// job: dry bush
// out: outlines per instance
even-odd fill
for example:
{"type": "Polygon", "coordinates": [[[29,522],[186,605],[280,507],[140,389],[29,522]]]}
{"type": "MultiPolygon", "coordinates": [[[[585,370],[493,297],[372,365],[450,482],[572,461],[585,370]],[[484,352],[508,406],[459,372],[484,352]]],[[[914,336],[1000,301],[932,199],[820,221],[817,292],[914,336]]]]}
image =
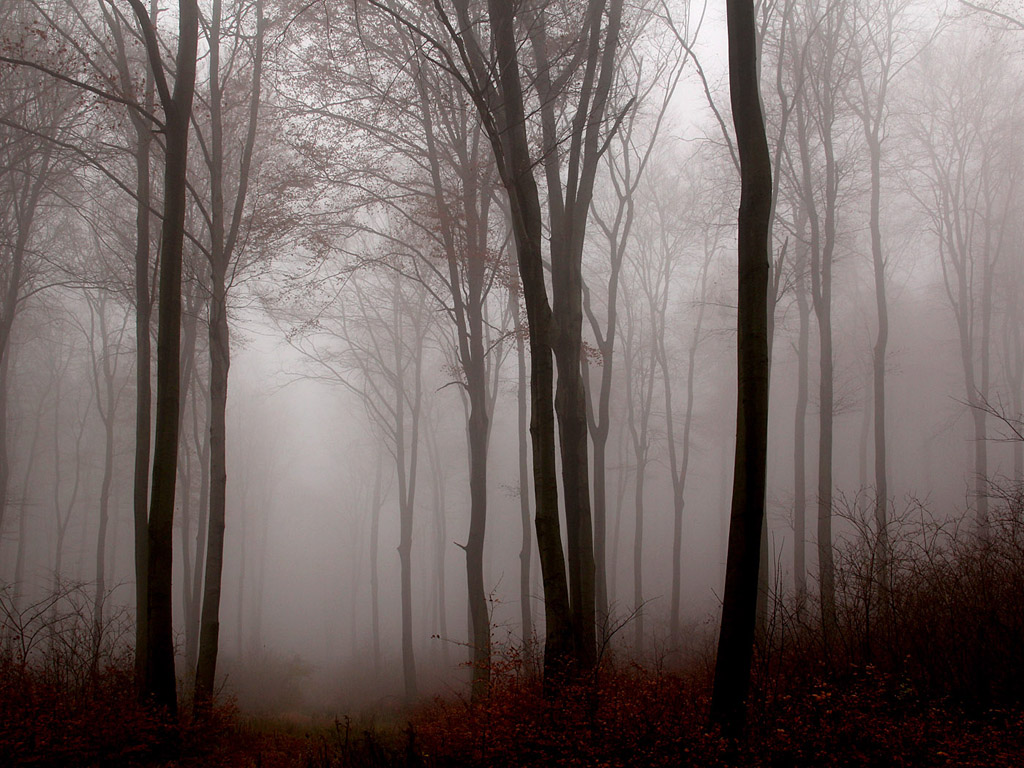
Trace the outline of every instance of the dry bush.
{"type": "Polygon", "coordinates": [[[133,624],[127,611],[113,610],[100,628],[93,622],[91,590],[82,584],[63,583],[46,596],[22,605],[9,586],[0,590],[0,631],[3,640],[0,655],[0,766],[28,765],[67,768],[83,766],[230,765],[237,764],[218,756],[233,715],[229,707],[216,708],[207,718],[170,720],[165,715],[137,702],[132,653],[133,624]]]}

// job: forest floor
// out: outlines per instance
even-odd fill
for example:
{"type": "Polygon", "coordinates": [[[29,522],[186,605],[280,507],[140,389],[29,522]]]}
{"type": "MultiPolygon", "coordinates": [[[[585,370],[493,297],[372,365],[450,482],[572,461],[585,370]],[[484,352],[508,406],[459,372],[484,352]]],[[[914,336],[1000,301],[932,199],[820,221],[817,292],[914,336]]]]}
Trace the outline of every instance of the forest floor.
{"type": "Polygon", "coordinates": [[[202,719],[184,716],[171,725],[133,703],[129,674],[111,670],[98,679],[89,694],[67,697],[53,686],[19,683],[7,669],[0,692],[0,765],[201,768],[331,768],[345,766],[824,766],[1019,766],[1024,764],[1024,709],[967,708],[921,695],[908,679],[881,673],[871,666],[847,668],[841,675],[805,675],[783,693],[758,692],[752,704],[750,735],[743,745],[727,741],[707,727],[707,680],[697,675],[608,664],[593,684],[568,688],[557,700],[544,700],[534,678],[504,673],[495,676],[490,699],[474,706],[461,699],[436,699],[407,710],[395,710],[354,720],[346,717],[313,719],[248,715],[224,704],[202,719]]]}

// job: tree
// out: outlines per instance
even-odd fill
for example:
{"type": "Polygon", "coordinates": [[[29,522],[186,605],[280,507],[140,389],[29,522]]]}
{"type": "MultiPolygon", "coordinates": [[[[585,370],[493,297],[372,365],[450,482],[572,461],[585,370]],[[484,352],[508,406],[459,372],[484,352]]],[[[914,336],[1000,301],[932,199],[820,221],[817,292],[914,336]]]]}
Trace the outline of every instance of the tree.
{"type": "Polygon", "coordinates": [[[911,190],[928,217],[936,241],[944,293],[956,324],[966,401],[970,409],[973,431],[974,475],[973,483],[978,531],[983,538],[988,534],[988,403],[992,382],[992,324],[997,270],[1008,251],[1017,181],[1022,171],[1013,150],[1014,127],[1020,121],[1021,91],[1008,81],[1000,56],[1001,46],[969,29],[944,35],[948,42],[940,65],[931,50],[922,57],[921,111],[911,127],[918,146],[915,174],[922,182],[911,190]]]}
{"type": "MultiPolygon", "coordinates": [[[[6,67],[0,80],[0,533],[4,526],[10,478],[8,423],[8,400],[13,372],[10,357],[10,346],[17,316],[30,298],[45,287],[45,262],[31,245],[37,235],[44,201],[53,194],[55,186],[67,178],[69,166],[56,144],[67,139],[83,105],[79,94],[41,71],[27,67],[6,67]]],[[[5,51],[17,51],[23,57],[41,60],[43,66],[66,67],[66,57],[55,51],[39,36],[33,19],[25,17],[14,4],[2,10],[5,51]]]]}
{"type": "Polygon", "coordinates": [[[394,8],[376,0],[370,3],[423,41],[425,55],[451,74],[472,98],[494,154],[500,178],[508,194],[530,336],[531,368],[531,415],[538,546],[545,585],[545,679],[551,682],[573,662],[579,671],[589,671],[596,659],[594,558],[589,489],[586,412],[582,372],[582,254],[587,218],[599,159],[607,146],[607,120],[614,112],[611,98],[623,19],[622,0],[593,0],[564,8],[545,5],[516,7],[494,0],[484,4],[461,0],[435,4],[432,16],[419,15],[410,7],[394,8]],[[559,427],[568,543],[568,568],[561,542],[554,440],[556,413],[559,427]],[[538,175],[547,185],[553,303],[549,302],[543,258],[543,222],[538,175]],[[527,103],[539,122],[540,147],[530,145],[527,103]],[[558,368],[558,393],[554,393],[553,356],[558,368]]]}
{"type": "Polygon", "coordinates": [[[889,312],[887,292],[887,254],[883,246],[882,223],[882,169],[883,153],[889,133],[887,123],[890,110],[890,93],[895,80],[912,58],[907,54],[910,47],[905,22],[910,6],[908,0],[880,0],[853,9],[853,21],[857,55],[850,99],[851,107],[861,121],[868,153],[870,194],[869,207],[869,226],[877,321],[877,332],[872,357],[872,387],[875,505],[874,515],[877,537],[878,582],[883,591],[888,581],[888,538],[889,476],[886,429],[886,370],[889,335],[889,312]]]}
{"type": "Polygon", "coordinates": [[[202,145],[210,180],[210,207],[209,211],[211,287],[209,334],[211,417],[210,428],[210,495],[205,578],[196,677],[195,700],[201,705],[208,703],[213,694],[218,650],[227,484],[226,419],[230,341],[228,318],[228,291],[240,268],[240,237],[244,237],[243,226],[260,109],[265,27],[262,0],[255,0],[251,22],[245,6],[236,3],[234,17],[225,20],[221,0],[214,0],[209,26],[209,91],[210,129],[209,144],[202,145]],[[221,48],[226,39],[234,41],[236,49],[229,52],[232,65],[251,48],[251,80],[243,85],[249,90],[246,116],[240,120],[225,111],[224,92],[226,87],[238,87],[221,67],[221,48]],[[245,126],[244,135],[239,137],[240,148],[233,200],[228,208],[229,160],[231,154],[225,149],[225,133],[231,124],[245,126]]]}
{"type": "Polygon", "coordinates": [[[484,577],[484,541],[487,518],[488,457],[494,389],[504,346],[501,338],[491,344],[488,311],[493,295],[507,283],[502,220],[495,225],[497,202],[496,177],[488,146],[471,100],[458,84],[416,58],[414,41],[405,27],[394,28],[386,18],[361,19],[349,32],[360,51],[335,63],[308,63],[323,74],[316,89],[295,94],[296,110],[310,110],[318,123],[335,123],[363,144],[366,161],[341,165],[333,157],[324,165],[349,206],[358,209],[356,226],[385,238],[402,237],[393,247],[416,258],[394,263],[405,278],[423,283],[452,328],[451,343],[455,383],[464,397],[470,494],[470,524],[465,550],[473,655],[473,695],[476,700],[487,690],[490,671],[490,621],[484,577]],[[371,211],[380,205],[391,213],[381,224],[371,211]],[[398,233],[389,231],[392,217],[405,223],[398,233]],[[387,121],[378,118],[382,110],[388,115],[387,121]]]}
{"type": "Polygon", "coordinates": [[[589,276],[583,283],[583,307],[600,356],[599,386],[595,394],[588,361],[584,355],[588,425],[594,452],[593,506],[595,575],[595,596],[599,618],[606,622],[609,612],[607,573],[607,448],[611,422],[610,410],[617,325],[619,281],[625,254],[630,241],[636,213],[634,198],[652,158],[666,118],[666,114],[691,54],[682,34],[672,26],[680,45],[666,44],[672,37],[655,33],[652,48],[653,66],[640,52],[630,56],[632,87],[632,98],[637,107],[625,116],[605,155],[609,181],[614,191],[613,201],[607,208],[596,199],[591,206],[591,217],[607,241],[608,253],[607,275],[605,279],[603,324],[588,284],[595,279],[589,276]],[[650,100],[652,109],[643,111],[650,100]]]}
{"type": "MultiPolygon", "coordinates": [[[[658,327],[656,354],[661,374],[665,406],[666,439],[673,496],[673,539],[671,603],[670,608],[670,637],[676,646],[680,641],[680,617],[682,590],[682,559],[683,518],[692,443],[691,439],[694,417],[695,389],[698,366],[698,353],[703,337],[708,298],[708,283],[713,260],[718,253],[723,229],[721,218],[723,211],[716,194],[697,178],[687,177],[687,187],[693,197],[689,207],[693,217],[684,231],[702,244],[697,275],[692,281],[691,303],[696,306],[696,315],[686,352],[686,397],[682,415],[682,435],[678,434],[677,421],[672,392],[672,379],[666,335],[667,320],[663,318],[658,327]]],[[[661,216],[663,267],[669,280],[675,267],[672,250],[668,245],[665,235],[671,232],[668,222],[661,216]]],[[[705,167],[699,155],[690,160],[700,176],[705,167]]]]}
{"type": "Polygon", "coordinates": [[[800,207],[806,212],[809,230],[809,267],[811,303],[817,321],[819,342],[819,422],[817,512],[817,539],[821,619],[827,647],[835,627],[835,575],[832,531],[834,422],[835,418],[835,367],[832,322],[833,271],[836,257],[840,191],[844,167],[840,127],[842,96],[847,86],[852,58],[845,7],[833,4],[819,5],[813,2],[796,8],[797,21],[790,31],[794,47],[794,71],[797,84],[794,109],[798,162],[800,207]]]}
{"type": "MultiPolygon", "coordinates": [[[[130,313],[124,313],[119,324],[116,315],[110,317],[111,296],[101,288],[99,291],[86,291],[90,325],[85,334],[90,351],[94,401],[104,429],[103,471],[98,502],[99,517],[97,535],[95,575],[96,580],[93,610],[93,673],[97,674],[104,627],[104,605],[107,589],[107,541],[110,518],[110,504],[113,480],[117,406],[125,384],[118,382],[119,370],[122,360],[122,343],[130,313]]],[[[97,252],[101,246],[97,237],[97,252]]]]}
{"type": "Polygon", "coordinates": [[[667,276],[658,268],[662,265],[651,256],[650,249],[640,247],[641,256],[633,259],[631,280],[624,284],[625,313],[620,318],[626,379],[626,399],[627,421],[634,461],[633,601],[632,613],[635,617],[635,652],[642,657],[644,649],[644,631],[643,550],[645,511],[645,484],[651,449],[650,425],[657,363],[657,337],[666,315],[662,311],[668,295],[667,276]],[[637,296],[629,296],[634,289],[637,296]]]}
{"type": "Polygon", "coordinates": [[[402,660],[406,701],[413,702],[417,695],[417,684],[412,613],[412,570],[413,516],[418,488],[425,346],[430,328],[429,316],[430,298],[423,284],[402,278],[394,257],[384,256],[359,271],[359,280],[348,281],[344,302],[299,311],[295,328],[288,335],[289,343],[311,364],[310,375],[342,387],[360,399],[374,428],[378,431],[394,461],[400,529],[398,551],[400,563],[402,660]]]}
{"type": "Polygon", "coordinates": [[[199,9],[196,0],[178,0],[178,39],[173,92],[167,82],[168,72],[154,26],[141,0],[130,0],[145,41],[147,53],[164,114],[163,126],[166,142],[158,310],[156,422],[148,521],[147,570],[147,618],[143,694],[173,715],[177,709],[173,638],[171,574],[172,570],[173,522],[179,427],[180,364],[181,272],[184,232],[188,146],[197,61],[199,9]]]}
{"type": "Polygon", "coordinates": [[[769,229],[772,193],[772,173],[759,91],[753,2],[745,0],[728,0],[727,9],[731,103],[740,163],[741,193],[738,220],[739,290],[738,302],[737,433],[726,581],[711,710],[712,718],[732,733],[741,732],[745,721],[745,703],[749,685],[755,628],[761,531],[764,522],[767,442],[769,361],[768,349],[769,229]]]}

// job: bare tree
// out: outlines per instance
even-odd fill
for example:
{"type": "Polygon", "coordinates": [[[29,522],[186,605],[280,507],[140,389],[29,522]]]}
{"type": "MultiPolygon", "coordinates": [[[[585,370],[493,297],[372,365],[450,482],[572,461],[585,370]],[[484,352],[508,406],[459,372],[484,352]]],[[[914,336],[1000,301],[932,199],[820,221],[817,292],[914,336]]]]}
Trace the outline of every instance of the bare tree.
{"type": "Polygon", "coordinates": [[[621,0],[595,0],[565,9],[546,5],[516,7],[494,0],[486,4],[457,0],[435,4],[432,15],[417,14],[412,7],[371,3],[423,41],[425,54],[453,76],[472,98],[494,154],[499,176],[508,194],[530,332],[532,424],[537,536],[545,587],[546,627],[545,678],[554,684],[557,670],[565,670],[572,659],[580,670],[590,669],[596,659],[594,558],[588,475],[586,410],[581,367],[582,343],[582,285],[581,262],[587,217],[599,159],[607,145],[608,117],[615,114],[611,97],[623,19],[621,0]],[[557,410],[568,534],[568,568],[561,542],[554,439],[557,410]],[[547,182],[553,304],[549,302],[543,262],[543,221],[538,176],[547,182]],[[530,143],[528,113],[538,117],[541,140],[539,149],[530,143]],[[553,355],[558,365],[558,393],[554,397],[553,355]],[[537,74],[530,80],[525,69],[537,74]]]}
{"type": "Polygon", "coordinates": [[[289,335],[289,342],[310,362],[309,376],[341,386],[362,400],[373,427],[378,431],[394,461],[400,526],[399,554],[401,574],[402,651],[405,698],[411,703],[417,696],[412,614],[412,570],[413,518],[418,480],[425,346],[430,328],[429,315],[430,297],[422,283],[406,280],[385,256],[380,262],[359,272],[360,280],[349,281],[344,304],[317,308],[313,317],[304,317],[289,335]]]}
{"type": "Polygon", "coordinates": [[[638,107],[626,115],[605,156],[609,181],[613,189],[613,200],[608,207],[595,200],[591,206],[591,216],[607,242],[609,256],[603,294],[603,320],[599,317],[600,301],[596,307],[589,285],[595,278],[589,276],[583,285],[583,307],[600,356],[599,386],[595,394],[588,361],[584,355],[588,425],[594,452],[593,505],[595,574],[595,597],[599,616],[607,618],[609,610],[606,555],[607,545],[607,449],[611,420],[610,408],[617,324],[619,280],[634,221],[636,209],[634,198],[655,152],[668,109],[692,53],[684,38],[697,36],[699,28],[690,34],[688,20],[681,32],[669,21],[669,28],[678,38],[655,31],[650,60],[639,51],[630,53],[622,67],[631,69],[632,98],[638,107]]]}
{"type": "Polygon", "coordinates": [[[981,406],[989,400],[992,383],[992,327],[996,271],[1009,246],[1012,205],[1021,168],[1013,149],[1013,127],[1020,118],[1021,94],[1006,78],[998,53],[1001,47],[967,29],[955,37],[949,32],[940,65],[931,51],[922,56],[921,112],[912,128],[920,150],[916,171],[921,183],[911,190],[929,217],[937,245],[945,295],[956,323],[966,398],[972,416],[974,459],[974,493],[979,534],[986,537],[988,525],[988,412],[981,406]]]}
{"type": "Polygon", "coordinates": [[[232,7],[233,15],[225,18],[221,0],[214,0],[207,30],[210,54],[207,104],[210,113],[209,140],[201,143],[210,181],[210,207],[209,212],[211,287],[209,334],[211,419],[210,424],[210,498],[204,588],[196,677],[195,699],[199,705],[207,704],[213,694],[218,650],[227,484],[226,419],[230,341],[228,318],[228,293],[241,268],[247,199],[261,102],[265,27],[262,0],[256,0],[251,9],[240,1],[232,7]],[[224,89],[241,87],[248,91],[245,116],[241,118],[225,110],[224,89]],[[225,134],[232,137],[232,126],[245,126],[237,138],[241,148],[235,159],[225,146],[225,134]],[[222,68],[221,53],[228,53],[232,71],[222,68]],[[240,66],[239,59],[248,55],[252,69],[240,66]],[[233,49],[221,52],[227,42],[233,43],[233,49]],[[237,170],[228,166],[231,158],[237,161],[237,170]],[[227,187],[233,181],[233,201],[227,187]],[[240,83],[229,76],[238,71],[240,83]]]}
{"type": "Polygon", "coordinates": [[[171,578],[174,504],[179,432],[181,273],[184,232],[188,143],[194,91],[198,41],[199,10],[195,0],[179,0],[177,50],[173,71],[175,75],[173,91],[166,80],[170,69],[165,62],[154,24],[141,0],[130,0],[145,41],[146,49],[164,115],[163,127],[166,141],[160,277],[159,281],[156,418],[150,505],[148,518],[147,617],[143,694],[173,714],[177,709],[173,638],[171,578]]]}
{"type": "Polygon", "coordinates": [[[765,516],[765,476],[767,457],[769,358],[768,348],[769,236],[772,193],[772,173],[759,91],[753,2],[729,0],[727,7],[731,103],[740,163],[741,193],[738,221],[739,285],[738,310],[738,377],[737,434],[726,582],[711,711],[712,718],[735,734],[743,730],[755,631],[761,532],[765,516]]]}

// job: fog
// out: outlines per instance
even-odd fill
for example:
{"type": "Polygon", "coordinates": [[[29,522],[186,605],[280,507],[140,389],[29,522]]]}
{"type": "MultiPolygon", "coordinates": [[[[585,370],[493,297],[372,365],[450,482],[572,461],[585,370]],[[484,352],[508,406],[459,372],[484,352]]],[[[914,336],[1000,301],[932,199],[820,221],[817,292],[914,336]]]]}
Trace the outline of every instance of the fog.
{"type": "MultiPolygon", "coordinates": [[[[171,583],[176,674],[183,695],[194,687],[213,485],[211,346],[220,299],[226,308],[231,352],[226,401],[226,494],[216,687],[252,711],[321,713],[396,706],[411,697],[469,694],[478,643],[466,581],[473,509],[483,509],[482,576],[494,669],[519,654],[537,671],[545,639],[545,596],[536,536],[533,449],[519,412],[530,405],[531,335],[511,204],[479,106],[445,68],[461,70],[383,11],[265,3],[224,2],[225,38],[200,35],[183,252],[180,401],[171,583]],[[474,412],[483,423],[482,464],[470,461],[474,412]],[[407,612],[403,618],[402,546],[409,552],[407,612]],[[522,548],[524,493],[531,539],[522,548]],[[252,87],[258,50],[263,91],[252,87]],[[217,289],[217,253],[227,260],[217,289]]],[[[804,593],[819,606],[819,502],[830,509],[831,551],[848,552],[885,512],[891,525],[926,519],[984,527],[1003,490],[1024,480],[1022,298],[1022,39],[1001,16],[925,3],[800,2],[758,4],[762,99],[775,178],[771,244],[771,368],[767,486],[767,600],[781,603],[804,593]],[[885,307],[884,410],[876,415],[880,300],[885,307]],[[822,429],[832,429],[829,499],[821,501],[822,429]],[[884,422],[884,499],[878,502],[877,418],[884,422]],[[872,216],[872,142],[878,151],[877,219],[872,216]]],[[[714,8],[639,3],[629,15],[605,113],[597,116],[593,144],[593,198],[572,201],[583,224],[578,313],[587,423],[586,496],[597,539],[597,654],[656,667],[713,658],[723,595],[736,433],[736,214],[740,190],[729,106],[723,16],[714,8]],[[681,521],[677,616],[673,615],[676,510],[681,521]],[[594,436],[606,431],[601,473],[594,436]]],[[[56,593],[104,626],[104,641],[128,654],[135,641],[138,304],[136,276],[139,128],[125,102],[158,113],[139,38],[118,49],[108,25],[123,25],[93,6],[5,1],[0,8],[11,50],[0,70],[0,290],[0,587],[6,633],[49,609],[56,593]]],[[[577,166],[544,167],[554,145],[572,152],[578,74],[569,76],[547,126],[537,71],[527,65],[528,132],[543,209],[543,284],[559,317],[559,228],[548,200],[568,195],[577,166]]],[[[158,304],[164,129],[153,148],[146,294],[158,304]]],[[[570,11],[552,16],[553,71],[570,48],[570,11]]],[[[571,556],[563,463],[559,452],[557,479],[563,550],[571,556]]],[[[176,11],[156,25],[170,51],[177,44],[176,11]]],[[[419,4],[396,3],[396,13],[437,25],[419,4]]],[[[153,395],[157,394],[157,308],[151,314],[153,395]]]]}

